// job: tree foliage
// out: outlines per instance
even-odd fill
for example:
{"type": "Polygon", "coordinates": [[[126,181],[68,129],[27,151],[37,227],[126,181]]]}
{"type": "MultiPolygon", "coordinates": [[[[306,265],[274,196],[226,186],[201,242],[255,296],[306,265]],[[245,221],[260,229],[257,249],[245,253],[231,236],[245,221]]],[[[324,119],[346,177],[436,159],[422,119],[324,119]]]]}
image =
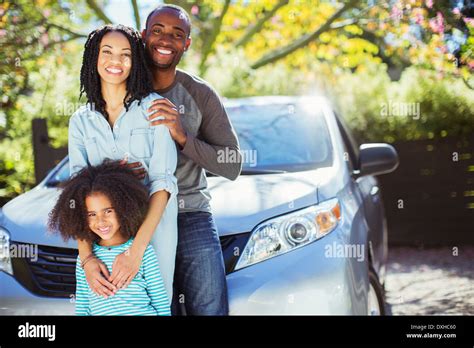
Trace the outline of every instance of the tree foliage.
{"type": "MultiPolygon", "coordinates": [[[[208,79],[225,97],[235,97],[272,94],[303,94],[322,93],[334,96],[335,103],[344,111],[360,138],[386,140],[439,136],[443,134],[461,134],[472,129],[472,97],[474,60],[472,7],[462,6],[463,1],[398,0],[326,0],[171,0],[186,9],[191,15],[193,26],[191,50],[187,52],[182,66],[208,79]],[[420,103],[424,121],[414,123],[407,119],[379,117],[381,105],[389,100],[420,103]],[[371,134],[367,134],[368,124],[379,124],[378,128],[370,127],[371,134]]],[[[67,139],[67,119],[79,105],[78,94],[78,80],[83,42],[89,28],[113,21],[107,12],[106,1],[92,0],[17,0],[1,2],[0,7],[0,107],[0,197],[11,197],[23,192],[35,184],[31,140],[31,119],[38,117],[46,117],[53,146],[65,146],[67,139]]],[[[139,0],[130,0],[131,8],[137,29],[145,23],[139,0]]]]}

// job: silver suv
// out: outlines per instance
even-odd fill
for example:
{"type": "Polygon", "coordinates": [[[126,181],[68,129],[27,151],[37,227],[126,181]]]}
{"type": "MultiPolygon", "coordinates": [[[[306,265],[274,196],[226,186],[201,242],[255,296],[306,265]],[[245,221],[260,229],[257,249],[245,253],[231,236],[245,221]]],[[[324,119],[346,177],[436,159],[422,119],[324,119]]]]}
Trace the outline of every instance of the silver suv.
{"type": "MultiPolygon", "coordinates": [[[[375,175],[393,171],[399,163],[395,149],[388,144],[364,144],[357,148],[345,126],[322,97],[283,97],[279,96],[228,100],[225,105],[239,138],[244,161],[243,174],[234,182],[209,174],[209,187],[213,198],[211,204],[218,227],[226,266],[231,314],[357,314],[384,314],[383,285],[387,250],[387,231],[380,189],[375,175]]],[[[2,209],[0,218],[0,314],[74,314],[76,242],[65,243],[60,237],[46,233],[47,216],[59,194],[58,183],[69,177],[68,161],[65,157],[36,188],[8,202],[2,209]]]]}

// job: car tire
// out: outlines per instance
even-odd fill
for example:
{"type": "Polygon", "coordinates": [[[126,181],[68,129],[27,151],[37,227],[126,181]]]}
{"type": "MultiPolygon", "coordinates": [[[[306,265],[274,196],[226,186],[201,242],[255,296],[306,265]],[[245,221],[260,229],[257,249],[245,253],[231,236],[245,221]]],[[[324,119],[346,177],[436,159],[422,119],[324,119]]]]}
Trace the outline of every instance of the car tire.
{"type": "Polygon", "coordinates": [[[384,293],[383,288],[380,283],[377,274],[371,267],[369,270],[369,282],[368,305],[368,315],[382,315],[382,316],[386,315],[385,307],[386,308],[384,297],[384,293]]]}

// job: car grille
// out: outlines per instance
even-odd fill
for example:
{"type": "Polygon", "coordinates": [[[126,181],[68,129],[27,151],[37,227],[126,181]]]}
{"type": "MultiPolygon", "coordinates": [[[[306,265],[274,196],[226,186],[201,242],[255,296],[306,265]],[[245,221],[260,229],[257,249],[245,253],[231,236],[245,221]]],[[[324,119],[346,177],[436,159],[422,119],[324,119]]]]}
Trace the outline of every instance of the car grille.
{"type": "Polygon", "coordinates": [[[28,250],[33,250],[37,247],[37,254],[27,258],[12,258],[12,265],[15,278],[26,288],[35,294],[43,296],[67,298],[75,293],[75,268],[78,251],[76,249],[46,246],[20,243],[14,243],[19,250],[27,248],[34,248],[28,250]]]}
{"type": "MultiPolygon", "coordinates": [[[[75,292],[76,281],[75,280],[75,273],[76,261],[78,253],[77,249],[37,245],[37,249],[38,253],[37,257],[19,258],[18,257],[12,258],[12,265],[15,278],[26,288],[35,294],[42,296],[65,298],[70,298],[75,292]]],[[[220,237],[226,271],[226,274],[233,272],[236,263],[251,233],[240,234],[220,237]]],[[[11,242],[15,244],[17,249],[36,248],[36,245],[23,243],[11,242]]]]}
{"type": "Polygon", "coordinates": [[[238,260],[246,245],[251,233],[247,232],[247,233],[238,234],[226,236],[221,236],[220,239],[223,255],[224,262],[227,275],[233,272],[238,260]]]}

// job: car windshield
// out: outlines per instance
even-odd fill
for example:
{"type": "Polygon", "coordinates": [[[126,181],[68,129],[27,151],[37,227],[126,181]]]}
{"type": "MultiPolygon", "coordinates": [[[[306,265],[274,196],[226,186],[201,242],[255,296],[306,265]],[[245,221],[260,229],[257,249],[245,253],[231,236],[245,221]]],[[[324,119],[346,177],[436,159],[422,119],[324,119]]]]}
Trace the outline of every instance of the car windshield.
{"type": "MultiPolygon", "coordinates": [[[[318,104],[291,103],[279,103],[275,104],[253,105],[245,104],[227,107],[227,111],[238,136],[244,161],[242,173],[247,175],[267,173],[294,172],[314,169],[332,165],[332,149],[329,132],[321,110],[318,104]]],[[[47,182],[47,186],[55,186],[69,178],[69,166],[66,160],[59,169],[47,182]]],[[[232,157],[230,153],[223,152],[222,159],[231,161],[232,157]]]]}
{"type": "Polygon", "coordinates": [[[319,104],[289,103],[280,103],[278,104],[252,105],[241,105],[226,108],[237,133],[244,162],[243,167],[243,174],[256,174],[268,172],[292,172],[308,170],[332,165],[332,149],[329,132],[319,104]]]}
{"type": "Polygon", "coordinates": [[[58,185],[60,183],[67,180],[69,177],[69,172],[70,174],[69,167],[69,163],[68,161],[64,161],[60,168],[50,177],[46,183],[47,186],[54,187],[58,185]]]}

